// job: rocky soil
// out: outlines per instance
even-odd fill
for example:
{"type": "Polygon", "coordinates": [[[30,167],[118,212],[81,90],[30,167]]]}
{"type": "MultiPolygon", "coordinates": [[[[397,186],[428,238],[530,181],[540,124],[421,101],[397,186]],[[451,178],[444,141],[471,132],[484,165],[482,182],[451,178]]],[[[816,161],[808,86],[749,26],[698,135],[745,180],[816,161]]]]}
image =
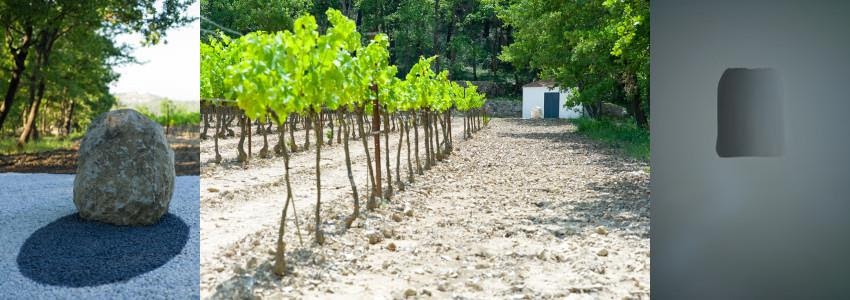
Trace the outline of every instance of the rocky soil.
{"type": "MultiPolygon", "coordinates": [[[[322,156],[324,246],[315,245],[311,233],[314,196],[313,152],[295,154],[292,164],[294,188],[303,244],[299,243],[291,214],[286,233],[288,274],[282,278],[271,273],[280,210],[283,204],[282,163],[275,159],[253,161],[247,168],[231,165],[202,167],[202,221],[201,297],[206,298],[446,298],[575,298],[632,299],[649,298],[650,269],[648,163],[625,158],[617,151],[579,136],[569,122],[494,119],[489,126],[465,142],[458,136],[461,126],[456,124],[455,152],[395,195],[374,212],[368,212],[347,231],[342,230],[342,220],[350,213],[352,201],[340,147],[330,146],[322,156]]],[[[359,183],[364,181],[364,167],[354,169],[359,183]]],[[[362,148],[355,155],[355,166],[361,165],[362,148]]]]}

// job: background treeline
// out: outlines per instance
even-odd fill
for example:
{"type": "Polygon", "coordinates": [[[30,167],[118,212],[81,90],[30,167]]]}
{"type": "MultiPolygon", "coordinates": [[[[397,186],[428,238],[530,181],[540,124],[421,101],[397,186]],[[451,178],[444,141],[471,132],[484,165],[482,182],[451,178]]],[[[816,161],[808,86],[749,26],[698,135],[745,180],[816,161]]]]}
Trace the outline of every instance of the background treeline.
{"type": "Polygon", "coordinates": [[[117,100],[109,93],[109,84],[119,76],[112,69],[118,64],[134,62],[127,46],[116,42],[117,35],[140,32],[146,45],[159,43],[167,29],[190,22],[183,12],[193,0],[137,0],[115,1],[89,0],[6,0],[0,3],[0,29],[3,33],[0,49],[0,87],[0,139],[15,138],[19,148],[42,135],[68,136],[84,130],[94,116],[111,109],[117,100]]]}
{"type": "Polygon", "coordinates": [[[177,105],[172,101],[167,99],[160,102],[159,111],[155,113],[143,106],[137,107],[136,110],[164,127],[165,133],[168,134],[172,133],[172,128],[177,127],[189,127],[192,129],[196,129],[200,127],[201,120],[201,116],[200,112],[187,110],[185,107],[177,105]]]}
{"type": "MultiPolygon", "coordinates": [[[[329,25],[322,13],[329,8],[335,8],[356,22],[357,29],[365,39],[384,32],[389,38],[390,63],[399,67],[397,76],[403,77],[422,55],[439,55],[434,64],[435,71],[450,70],[450,80],[487,81],[516,98],[522,85],[537,79],[555,80],[560,86],[575,88],[570,104],[583,104],[591,118],[602,115],[602,102],[609,102],[625,107],[638,127],[647,127],[649,116],[649,0],[592,0],[582,1],[536,0],[278,0],[269,1],[249,0],[201,0],[202,39],[206,40],[220,31],[233,37],[256,31],[275,31],[291,29],[293,22],[298,16],[309,13],[315,16],[321,30],[329,25]]],[[[480,84],[492,96],[492,91],[480,84]]]]}

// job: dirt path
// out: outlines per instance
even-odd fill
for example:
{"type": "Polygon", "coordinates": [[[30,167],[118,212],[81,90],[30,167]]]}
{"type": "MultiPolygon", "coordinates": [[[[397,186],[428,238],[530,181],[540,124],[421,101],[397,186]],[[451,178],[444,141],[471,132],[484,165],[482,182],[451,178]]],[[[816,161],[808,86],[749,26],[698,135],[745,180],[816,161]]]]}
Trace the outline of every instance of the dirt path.
{"type": "MultiPolygon", "coordinates": [[[[312,244],[312,236],[305,232],[305,245],[301,247],[292,229],[286,233],[289,275],[281,279],[270,273],[277,231],[282,188],[271,182],[260,188],[239,189],[237,181],[232,183],[230,195],[250,194],[248,202],[267,203],[273,219],[241,219],[242,223],[265,223],[256,230],[239,231],[234,242],[220,243],[217,251],[202,252],[202,297],[325,298],[401,298],[407,295],[440,298],[456,297],[469,298],[649,298],[649,205],[647,164],[626,159],[606,148],[575,135],[573,125],[560,121],[528,121],[497,119],[470,141],[456,140],[455,154],[422,176],[377,211],[368,213],[345,233],[337,227],[351,209],[347,180],[337,189],[323,187],[323,199],[340,199],[323,204],[324,230],[328,233],[326,246],[319,247],[312,244]]],[[[204,218],[208,210],[229,211],[242,205],[235,195],[223,202],[215,201],[202,186],[202,245],[206,245],[205,232],[220,223],[231,227],[235,222],[204,218]]],[[[311,207],[312,190],[296,188],[302,226],[310,221],[304,219],[311,207]]],[[[301,184],[314,184],[312,173],[298,175],[301,184]]],[[[323,175],[337,172],[331,160],[323,175]]],[[[313,154],[294,158],[309,161],[313,154]]],[[[258,168],[249,168],[251,176],[256,176],[258,168]]],[[[338,157],[330,151],[322,157],[338,157]]]]}

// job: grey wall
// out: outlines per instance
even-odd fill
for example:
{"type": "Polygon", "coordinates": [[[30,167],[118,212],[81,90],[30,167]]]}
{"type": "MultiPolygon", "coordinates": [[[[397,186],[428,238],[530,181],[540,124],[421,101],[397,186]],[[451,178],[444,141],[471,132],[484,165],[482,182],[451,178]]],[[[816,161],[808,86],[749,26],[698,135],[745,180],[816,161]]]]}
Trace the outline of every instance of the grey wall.
{"type": "Polygon", "coordinates": [[[651,9],[652,219],[651,228],[652,266],[652,296],[659,299],[846,298],[850,293],[850,95],[850,1],[706,1],[652,0],[651,9]],[[715,150],[717,131],[717,84],[724,70],[733,67],[775,69],[782,78],[784,137],[783,156],[720,158],[715,150]]]}
{"type": "Polygon", "coordinates": [[[486,109],[488,109],[488,113],[496,117],[518,118],[522,117],[522,104],[523,104],[521,100],[505,100],[487,99],[485,105],[486,109]]]}

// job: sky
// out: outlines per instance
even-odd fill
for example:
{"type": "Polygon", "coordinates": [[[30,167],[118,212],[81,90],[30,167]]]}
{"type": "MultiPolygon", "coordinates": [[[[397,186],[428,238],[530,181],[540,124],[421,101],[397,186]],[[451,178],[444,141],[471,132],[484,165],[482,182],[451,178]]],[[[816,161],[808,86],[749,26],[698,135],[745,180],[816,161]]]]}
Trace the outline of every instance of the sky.
{"type": "MultiPolygon", "coordinates": [[[[134,47],[132,54],[141,63],[117,66],[114,70],[120,74],[120,78],[109,86],[112,94],[126,92],[148,93],[169,98],[174,100],[195,101],[199,100],[200,43],[199,38],[200,23],[196,18],[194,22],[179,28],[173,28],[167,31],[165,41],[153,46],[141,47],[142,36],[138,34],[130,35],[123,35],[117,38],[119,43],[125,43],[134,47]]],[[[200,5],[197,1],[188,8],[187,15],[198,18],[200,14],[200,5]]]]}

